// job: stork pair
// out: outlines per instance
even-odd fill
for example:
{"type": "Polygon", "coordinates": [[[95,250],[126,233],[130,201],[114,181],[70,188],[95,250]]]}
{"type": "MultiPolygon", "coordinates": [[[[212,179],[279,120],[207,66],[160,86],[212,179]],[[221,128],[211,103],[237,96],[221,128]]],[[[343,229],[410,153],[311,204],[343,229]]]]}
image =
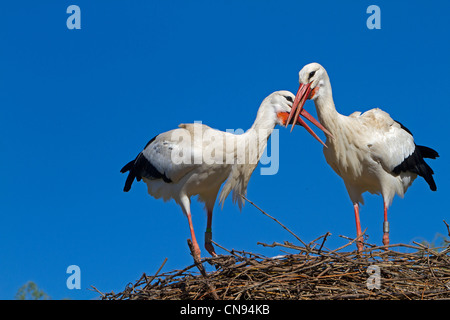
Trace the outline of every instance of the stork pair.
{"type": "Polygon", "coordinates": [[[123,191],[129,191],[134,180],[143,180],[147,185],[149,194],[156,198],[162,198],[166,201],[172,199],[178,203],[188,220],[195,255],[200,259],[200,251],[193,227],[190,208],[190,196],[199,195],[198,200],[204,202],[207,213],[207,225],[205,235],[205,248],[212,256],[216,255],[212,242],[212,215],[215,202],[221,186],[225,182],[219,197],[222,204],[232,190],[233,201],[242,206],[242,195],[246,194],[247,184],[258,163],[244,163],[240,161],[224,161],[231,158],[237,160],[237,147],[247,149],[257,138],[259,142],[256,157],[258,162],[263,153],[269,137],[276,125],[286,126],[300,124],[322,144],[326,161],[343,180],[354,207],[358,241],[357,246],[358,252],[363,250],[359,212],[359,204],[363,202],[362,194],[366,192],[382,194],[384,202],[383,244],[387,246],[389,242],[389,227],[387,217],[387,210],[395,194],[402,196],[418,175],[423,177],[429,185],[431,190],[436,191],[432,170],[423,159],[438,157],[438,153],[431,148],[415,145],[411,132],[381,109],[373,109],[364,113],[356,112],[348,116],[341,115],[335,109],[329,77],[323,67],[315,62],[305,66],[299,73],[300,86],[296,96],[287,91],[277,91],[265,98],[259,108],[255,121],[250,129],[240,135],[219,131],[202,124],[182,124],[178,128],[158,135],[151,140],[137,157],[122,168],[121,173],[129,172],[123,191]],[[181,152],[193,157],[195,153],[211,147],[212,140],[194,139],[180,142],[176,137],[187,134],[193,136],[197,125],[202,130],[212,130],[213,135],[220,137],[215,141],[230,141],[234,147],[216,154],[216,162],[201,162],[173,163],[172,156],[174,152],[181,152]],[[301,117],[302,116],[309,120],[326,134],[326,143],[322,142],[301,117]],[[320,124],[303,107],[308,99],[314,100],[320,124]]]}

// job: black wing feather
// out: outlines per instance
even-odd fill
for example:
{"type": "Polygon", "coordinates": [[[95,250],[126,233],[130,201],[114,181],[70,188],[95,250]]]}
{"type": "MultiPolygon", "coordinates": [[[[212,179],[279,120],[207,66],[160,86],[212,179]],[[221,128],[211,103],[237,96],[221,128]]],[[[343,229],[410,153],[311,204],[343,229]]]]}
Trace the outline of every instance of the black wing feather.
{"type": "Polygon", "coordinates": [[[435,159],[440,156],[439,155],[438,152],[431,148],[424,146],[415,146],[419,148],[421,153],[424,159],[425,158],[435,159]]]}
{"type": "MultiPolygon", "coordinates": [[[[412,172],[417,174],[423,177],[428,184],[432,191],[436,191],[437,189],[433,176],[434,172],[430,166],[425,162],[424,158],[436,159],[439,155],[438,152],[431,148],[424,146],[415,145],[415,150],[409,157],[405,158],[403,162],[393,169],[393,173],[398,174],[401,172],[412,172]]],[[[413,136],[412,132],[401,123],[395,120],[401,127],[404,130],[413,136]]]]}
{"type": "Polygon", "coordinates": [[[417,174],[425,179],[429,186],[432,191],[436,191],[437,189],[433,176],[434,172],[430,166],[425,162],[424,158],[429,158],[434,159],[439,156],[436,151],[428,147],[421,146],[415,145],[415,149],[413,153],[403,161],[403,162],[393,169],[393,174],[398,174],[401,172],[412,172],[417,174]]]}
{"type": "MultiPolygon", "coordinates": [[[[141,151],[136,158],[125,165],[120,171],[122,173],[129,172],[128,176],[126,180],[124,188],[124,192],[128,192],[131,188],[131,186],[135,178],[138,182],[144,177],[150,179],[161,179],[168,183],[173,182],[163,173],[159,172],[149,159],[148,160],[141,151]]],[[[155,140],[156,136],[149,141],[144,149],[148,147],[154,140],[155,140]]]]}

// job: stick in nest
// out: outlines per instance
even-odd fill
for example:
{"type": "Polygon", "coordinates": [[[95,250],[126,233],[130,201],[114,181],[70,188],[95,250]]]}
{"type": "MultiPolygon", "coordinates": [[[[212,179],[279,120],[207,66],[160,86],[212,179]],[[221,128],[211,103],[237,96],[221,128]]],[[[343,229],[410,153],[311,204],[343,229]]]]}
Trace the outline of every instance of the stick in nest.
{"type": "Polygon", "coordinates": [[[143,288],[146,289],[149,285],[150,287],[151,283],[157,276],[162,269],[166,262],[167,262],[168,258],[166,257],[163,262],[159,268],[156,272],[147,283],[145,287],[143,288]]]}
{"type": "Polygon", "coordinates": [[[303,241],[294,233],[279,221],[275,218],[270,215],[260,208],[254,203],[245,197],[244,195],[240,194],[240,195],[243,199],[247,201],[260,211],[262,213],[276,222],[291,234],[305,246],[305,248],[308,248],[308,245],[303,241]]]}
{"type": "Polygon", "coordinates": [[[446,226],[448,233],[449,238],[450,236],[450,227],[448,223],[444,220],[443,221],[446,226]]]}

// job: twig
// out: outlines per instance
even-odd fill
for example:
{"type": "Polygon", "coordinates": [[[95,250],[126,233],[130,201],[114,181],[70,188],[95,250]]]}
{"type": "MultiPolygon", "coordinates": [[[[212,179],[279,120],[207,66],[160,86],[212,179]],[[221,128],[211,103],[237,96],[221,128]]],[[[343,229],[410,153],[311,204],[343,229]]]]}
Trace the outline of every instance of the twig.
{"type": "Polygon", "coordinates": [[[291,234],[305,246],[305,248],[309,249],[308,245],[303,241],[294,233],[284,225],[278,220],[270,215],[260,208],[254,203],[241,194],[240,196],[245,200],[247,201],[260,211],[262,213],[276,222],[291,234]]]}
{"type": "Polygon", "coordinates": [[[95,286],[91,285],[91,288],[102,296],[102,298],[104,298],[107,296],[105,294],[98,290],[95,286]]]}
{"type": "Polygon", "coordinates": [[[324,236],[324,238],[321,245],[318,250],[319,254],[321,252],[322,248],[323,247],[326,240],[329,235],[331,235],[330,231],[329,233],[328,231],[324,236]]]}
{"type": "Polygon", "coordinates": [[[151,285],[151,283],[157,276],[167,261],[169,259],[166,257],[163,262],[159,268],[149,281],[147,281],[147,283],[145,287],[144,288],[144,289],[151,285]]]}
{"type": "Polygon", "coordinates": [[[246,259],[240,255],[236,254],[234,250],[231,250],[231,251],[220,245],[213,240],[211,240],[212,243],[223,250],[228,252],[230,254],[238,258],[239,259],[246,259]]]}
{"type": "Polygon", "coordinates": [[[429,247],[415,241],[411,241],[415,244],[419,246],[425,250],[432,253],[432,254],[437,256],[438,254],[438,253],[429,247]]]}
{"type": "Polygon", "coordinates": [[[367,227],[359,236],[353,239],[348,243],[347,244],[340,247],[330,252],[330,253],[334,253],[341,250],[346,247],[352,244],[356,241],[360,240],[361,237],[362,239],[364,235],[367,230],[367,227]]]}
{"type": "Polygon", "coordinates": [[[450,236],[450,227],[448,223],[444,220],[443,221],[446,226],[448,232],[448,236],[450,236]]]}

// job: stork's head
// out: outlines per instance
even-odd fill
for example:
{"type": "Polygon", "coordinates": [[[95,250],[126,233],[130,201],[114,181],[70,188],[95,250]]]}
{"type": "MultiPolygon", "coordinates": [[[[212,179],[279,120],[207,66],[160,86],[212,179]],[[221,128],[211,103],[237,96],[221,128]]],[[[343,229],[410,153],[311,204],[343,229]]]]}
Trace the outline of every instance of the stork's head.
{"type": "MultiPolygon", "coordinates": [[[[325,90],[329,89],[329,86],[325,85],[330,82],[326,71],[320,64],[316,63],[310,63],[302,68],[299,74],[299,88],[295,97],[292,107],[291,113],[288,118],[286,126],[291,123],[295,125],[297,116],[303,113],[304,111],[303,107],[307,99],[311,99],[315,100],[321,96],[325,90]]],[[[324,128],[324,132],[330,136],[332,136],[330,132],[324,128]]]]}
{"type": "Polygon", "coordinates": [[[288,91],[283,90],[275,92],[266,98],[273,107],[277,117],[277,122],[279,125],[286,126],[291,123],[303,126],[308,132],[322,144],[325,145],[322,141],[306,123],[300,116],[300,115],[304,117],[310,121],[320,129],[325,132],[328,132],[321,124],[304,109],[296,116],[296,121],[294,122],[291,115],[292,115],[291,109],[295,99],[295,95],[288,91]]]}
{"type": "Polygon", "coordinates": [[[276,124],[283,125],[287,124],[286,123],[287,118],[291,110],[295,95],[289,91],[281,90],[282,91],[277,91],[268,96],[265,100],[276,115],[276,124]]]}
{"type": "Polygon", "coordinates": [[[299,85],[300,83],[299,91],[303,86],[310,87],[311,91],[307,99],[311,99],[316,100],[321,94],[321,92],[326,83],[325,80],[329,78],[326,71],[319,63],[310,63],[302,68],[299,73],[299,85]]]}

